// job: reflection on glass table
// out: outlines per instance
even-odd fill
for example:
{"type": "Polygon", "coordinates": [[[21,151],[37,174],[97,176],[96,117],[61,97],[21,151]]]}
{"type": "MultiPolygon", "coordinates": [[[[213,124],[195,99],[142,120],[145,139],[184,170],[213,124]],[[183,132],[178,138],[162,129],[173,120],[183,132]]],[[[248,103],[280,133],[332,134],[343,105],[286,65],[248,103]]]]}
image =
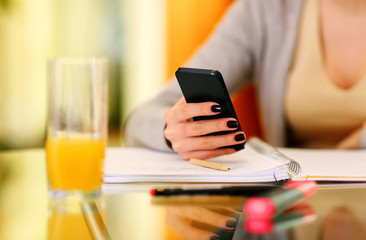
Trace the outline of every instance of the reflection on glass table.
{"type": "Polygon", "coordinates": [[[207,238],[216,237],[222,239],[288,239],[293,240],[366,239],[365,229],[366,223],[366,185],[343,186],[343,185],[320,187],[314,197],[304,203],[311,207],[316,217],[313,221],[297,224],[281,225],[286,222],[273,223],[274,231],[268,234],[256,233],[249,233],[244,227],[245,217],[242,213],[242,208],[245,198],[239,197],[223,197],[219,198],[210,196],[200,200],[195,200],[194,204],[171,198],[163,200],[154,198],[149,194],[152,188],[172,186],[178,187],[182,185],[172,183],[150,184],[103,184],[101,198],[89,205],[80,205],[80,203],[65,207],[48,199],[47,190],[46,162],[44,149],[0,152],[0,240],[26,240],[63,239],[63,233],[78,235],[70,238],[87,239],[97,239],[96,235],[106,239],[139,240],[162,240],[189,239],[190,234],[194,236],[196,228],[207,238]],[[96,229],[92,226],[101,226],[96,229]]]}
{"type": "Polygon", "coordinates": [[[51,240],[72,239],[96,239],[100,240],[105,239],[110,239],[106,227],[104,226],[104,222],[100,213],[101,201],[103,199],[88,199],[87,201],[81,200],[55,200],[51,198],[49,200],[48,229],[47,234],[47,239],[51,240]]]}

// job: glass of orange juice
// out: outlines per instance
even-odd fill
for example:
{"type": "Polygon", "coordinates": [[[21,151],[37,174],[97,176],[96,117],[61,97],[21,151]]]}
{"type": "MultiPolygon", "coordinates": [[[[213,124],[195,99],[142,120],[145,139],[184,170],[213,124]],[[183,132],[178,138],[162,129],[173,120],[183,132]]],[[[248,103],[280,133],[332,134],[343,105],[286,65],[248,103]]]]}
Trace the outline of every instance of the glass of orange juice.
{"type": "Polygon", "coordinates": [[[46,153],[50,196],[54,198],[63,198],[74,195],[95,197],[100,195],[100,191],[102,182],[102,170],[107,138],[107,127],[108,119],[107,115],[108,89],[107,69],[108,61],[104,58],[69,58],[62,57],[48,60],[48,113],[46,146],[46,153]]]}

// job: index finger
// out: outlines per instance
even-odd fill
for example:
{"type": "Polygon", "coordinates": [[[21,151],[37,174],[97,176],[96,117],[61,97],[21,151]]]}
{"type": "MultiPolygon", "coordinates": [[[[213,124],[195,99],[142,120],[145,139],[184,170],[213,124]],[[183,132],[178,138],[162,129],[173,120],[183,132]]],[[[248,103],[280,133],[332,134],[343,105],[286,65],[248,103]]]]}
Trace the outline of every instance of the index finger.
{"type": "Polygon", "coordinates": [[[232,217],[221,214],[207,209],[203,207],[181,206],[183,207],[179,207],[173,208],[174,213],[177,215],[183,216],[190,219],[200,222],[204,223],[221,228],[234,228],[231,226],[227,224],[230,223],[236,223],[236,219],[232,217]]]}
{"type": "Polygon", "coordinates": [[[201,116],[207,116],[216,115],[220,113],[221,111],[221,106],[218,104],[214,102],[189,103],[180,105],[177,103],[183,103],[179,101],[181,101],[182,100],[178,101],[174,108],[171,112],[175,117],[177,119],[181,121],[184,121],[191,118],[201,116]]]}

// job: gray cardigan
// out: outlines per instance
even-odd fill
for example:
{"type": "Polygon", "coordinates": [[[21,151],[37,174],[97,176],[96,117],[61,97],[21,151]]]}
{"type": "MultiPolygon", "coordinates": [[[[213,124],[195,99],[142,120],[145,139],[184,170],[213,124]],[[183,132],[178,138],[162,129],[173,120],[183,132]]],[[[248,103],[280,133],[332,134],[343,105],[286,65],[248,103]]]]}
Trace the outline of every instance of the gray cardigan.
{"type": "MultiPolygon", "coordinates": [[[[287,76],[290,66],[297,35],[298,25],[304,0],[236,0],[231,6],[211,37],[198,51],[187,65],[188,67],[215,69],[222,73],[230,94],[240,89],[254,79],[256,86],[261,116],[267,141],[276,146],[284,146],[286,142],[286,128],[284,112],[284,95],[287,76]]],[[[166,110],[174,105],[182,95],[176,80],[174,80],[156,97],[134,111],[129,117],[125,126],[125,139],[128,146],[146,147],[164,151],[172,151],[166,144],[163,133],[165,122],[164,115],[166,110]]]]}

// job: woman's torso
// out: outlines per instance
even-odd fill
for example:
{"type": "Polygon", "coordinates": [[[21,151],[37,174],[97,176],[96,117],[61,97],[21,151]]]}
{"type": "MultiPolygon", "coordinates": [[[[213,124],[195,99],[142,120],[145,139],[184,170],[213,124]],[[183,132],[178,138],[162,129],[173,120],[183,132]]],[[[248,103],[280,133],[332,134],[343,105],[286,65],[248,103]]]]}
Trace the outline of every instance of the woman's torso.
{"type": "MultiPolygon", "coordinates": [[[[316,0],[307,0],[304,5],[302,18],[299,25],[299,33],[291,70],[288,77],[287,88],[285,94],[285,112],[290,132],[289,141],[290,145],[305,147],[333,147],[354,130],[361,127],[366,118],[366,107],[362,105],[366,102],[366,60],[366,53],[362,57],[355,59],[347,59],[355,52],[362,52],[366,44],[350,47],[345,45],[342,49],[335,49],[336,44],[348,40],[346,35],[336,31],[337,26],[330,20],[337,17],[329,13],[328,7],[316,0]]],[[[353,54],[358,56],[362,54],[353,54]]],[[[352,41],[357,42],[354,38],[352,41]]]]}

